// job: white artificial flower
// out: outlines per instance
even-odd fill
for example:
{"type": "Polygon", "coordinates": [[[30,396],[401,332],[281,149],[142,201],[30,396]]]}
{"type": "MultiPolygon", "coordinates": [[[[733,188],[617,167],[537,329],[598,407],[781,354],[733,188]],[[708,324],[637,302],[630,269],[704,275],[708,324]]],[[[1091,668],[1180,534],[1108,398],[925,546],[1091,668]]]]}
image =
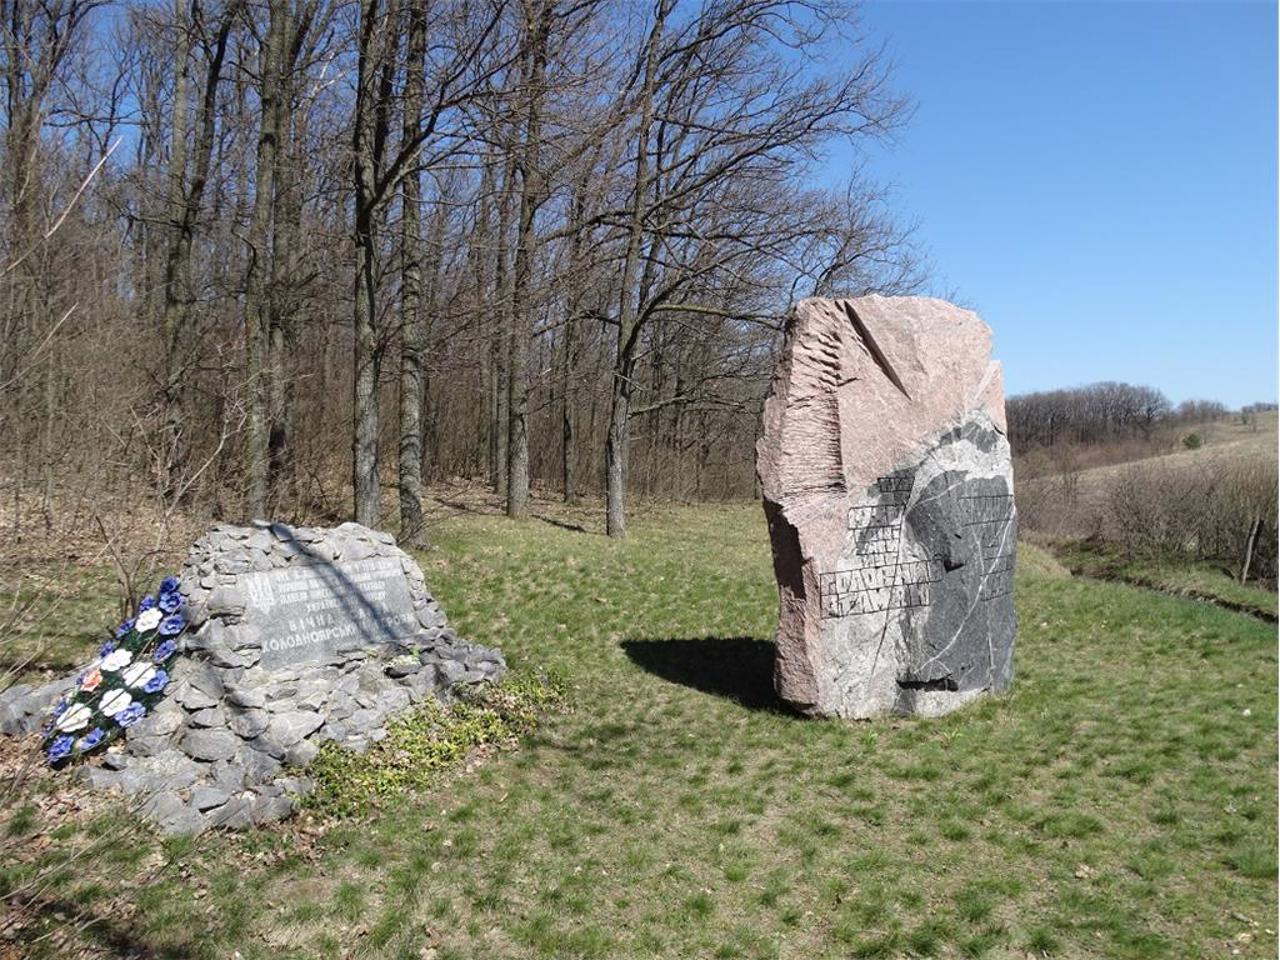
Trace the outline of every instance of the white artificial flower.
{"type": "Polygon", "coordinates": [[[55,724],[55,729],[62,732],[73,732],[81,729],[86,726],[91,716],[91,710],[85,704],[75,704],[64,712],[55,724]]]}
{"type": "Polygon", "coordinates": [[[143,686],[155,676],[155,669],[153,665],[145,661],[140,661],[132,664],[123,671],[122,677],[124,682],[127,686],[135,688],[143,686]]]}
{"type": "Polygon", "coordinates": [[[125,690],[113,690],[103,697],[100,706],[101,712],[108,717],[112,717],[132,704],[134,698],[125,690]]]}
{"type": "Polygon", "coordinates": [[[155,629],[159,624],[163,617],[163,612],[156,607],[154,607],[138,615],[135,621],[134,628],[138,633],[144,633],[155,629]]]}
{"type": "Polygon", "coordinates": [[[105,672],[117,671],[129,665],[132,660],[132,652],[126,649],[118,649],[107,655],[102,661],[100,669],[105,672]]]}

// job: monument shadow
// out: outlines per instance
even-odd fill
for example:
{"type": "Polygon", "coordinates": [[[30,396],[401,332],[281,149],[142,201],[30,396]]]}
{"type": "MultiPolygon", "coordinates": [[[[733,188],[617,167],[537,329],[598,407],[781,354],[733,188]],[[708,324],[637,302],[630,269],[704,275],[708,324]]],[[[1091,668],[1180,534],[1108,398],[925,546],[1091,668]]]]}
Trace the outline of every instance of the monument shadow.
{"type": "Polygon", "coordinates": [[[775,648],[772,642],[749,637],[711,637],[700,638],[640,639],[622,641],[621,647],[631,661],[648,672],[665,680],[703,692],[732,700],[749,709],[791,714],[795,712],[775,693],[773,678],[775,648]]]}
{"type": "MultiPolygon", "coordinates": [[[[129,924],[115,917],[87,909],[84,904],[52,896],[37,895],[24,903],[26,908],[56,929],[75,926],[86,941],[101,952],[97,954],[121,960],[196,960],[198,954],[186,948],[174,945],[154,945],[130,929],[129,924]]],[[[17,945],[20,952],[23,946],[20,940],[17,945]]],[[[26,956],[21,952],[11,956],[26,956]]],[[[3,953],[6,958],[11,954],[3,953]]]]}

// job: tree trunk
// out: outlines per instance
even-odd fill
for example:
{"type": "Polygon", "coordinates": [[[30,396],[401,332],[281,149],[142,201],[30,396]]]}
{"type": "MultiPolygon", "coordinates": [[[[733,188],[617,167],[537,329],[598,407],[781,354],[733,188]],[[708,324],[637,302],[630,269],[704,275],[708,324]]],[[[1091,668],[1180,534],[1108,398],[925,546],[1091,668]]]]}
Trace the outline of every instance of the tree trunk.
{"type": "Polygon", "coordinates": [[[261,116],[257,149],[253,208],[248,237],[248,275],[246,279],[244,326],[248,402],[245,458],[246,488],[246,511],[250,517],[266,518],[269,451],[268,387],[271,322],[271,297],[270,280],[273,274],[268,239],[275,201],[275,179],[279,116],[278,106],[279,82],[286,14],[281,3],[269,3],[269,24],[262,51],[260,92],[261,116]]]}
{"type": "MultiPolygon", "coordinates": [[[[402,179],[401,249],[402,253],[401,288],[402,330],[399,410],[400,431],[398,468],[401,539],[411,546],[420,547],[424,544],[422,463],[423,455],[424,331],[420,224],[421,176],[416,164],[402,179]]],[[[406,141],[416,135],[421,123],[426,44],[426,13],[419,4],[411,4],[409,13],[408,66],[404,97],[404,134],[406,141]]]]}
{"type": "MultiPolygon", "coordinates": [[[[295,134],[292,88],[283,82],[283,73],[278,97],[276,194],[270,306],[271,310],[268,365],[268,488],[278,504],[292,504],[296,502],[295,471],[290,451],[293,411],[293,391],[287,358],[295,333],[296,294],[293,287],[300,273],[299,246],[301,236],[302,204],[299,180],[298,138],[295,134]]],[[[294,46],[295,25],[290,17],[285,38],[285,49],[294,46]]]]}
{"type": "Polygon", "coordinates": [[[659,50],[669,3],[664,0],[658,6],[646,50],[645,74],[640,97],[641,116],[636,139],[636,169],[629,220],[629,234],[621,281],[620,305],[606,451],[606,531],[611,538],[625,538],[625,502],[630,405],[633,388],[634,357],[638,332],[638,297],[633,288],[636,283],[644,224],[644,209],[649,179],[648,156],[650,130],[652,126],[659,50]]]}
{"type": "Polygon", "coordinates": [[[520,162],[521,187],[520,208],[512,290],[513,294],[512,315],[514,321],[509,381],[509,427],[507,514],[517,518],[527,515],[530,481],[529,443],[529,398],[530,386],[529,363],[532,345],[534,304],[530,295],[530,284],[536,239],[534,229],[535,217],[541,202],[540,145],[541,108],[552,3],[542,0],[535,11],[532,3],[526,4],[527,58],[524,87],[527,100],[524,139],[520,162]]]}
{"type": "Polygon", "coordinates": [[[186,193],[188,104],[189,93],[191,30],[186,13],[187,0],[174,0],[174,25],[176,34],[174,94],[171,115],[171,143],[168,170],[167,214],[169,233],[165,262],[161,319],[162,348],[162,368],[160,372],[161,433],[163,448],[160,483],[163,490],[171,490],[182,458],[182,413],[180,408],[178,342],[182,329],[186,326],[185,307],[186,300],[183,231],[188,200],[186,193]]]}
{"type": "Polygon", "coordinates": [[[570,243],[563,366],[562,371],[562,464],[562,488],[564,503],[575,505],[578,499],[577,478],[577,409],[579,393],[576,375],[579,349],[579,315],[582,306],[585,280],[584,250],[587,238],[584,228],[589,191],[603,145],[602,139],[586,164],[576,185],[570,216],[572,232],[570,243]]]}
{"type": "MultiPolygon", "coordinates": [[[[492,262],[488,254],[493,245],[491,214],[491,203],[494,192],[492,164],[488,160],[483,165],[477,211],[469,253],[478,303],[492,303],[493,295],[490,273],[492,262]]],[[[497,395],[498,339],[494,323],[485,324],[486,344],[481,355],[482,397],[485,408],[482,458],[484,462],[488,484],[496,491],[498,486],[497,461],[497,395]]]]}
{"type": "Polygon", "coordinates": [[[495,267],[495,290],[498,303],[495,345],[496,362],[495,439],[496,492],[505,497],[509,478],[508,458],[510,430],[509,401],[514,304],[511,283],[512,272],[509,268],[510,203],[515,176],[515,152],[511,150],[498,200],[496,260],[495,267]]]}
{"type": "Polygon", "coordinates": [[[1256,518],[1252,524],[1246,539],[1246,547],[1239,582],[1243,584],[1247,582],[1258,537],[1260,533],[1262,522],[1261,518],[1256,518]]]}
{"type": "Polygon", "coordinates": [[[380,510],[378,430],[380,421],[378,388],[381,360],[376,324],[376,253],[375,222],[376,168],[375,120],[379,75],[376,51],[379,0],[361,0],[357,86],[353,138],[353,175],[355,199],[355,266],[353,316],[354,339],[353,370],[353,443],[352,458],[355,521],[370,528],[378,526],[380,510]]]}
{"type": "Polygon", "coordinates": [[[628,446],[627,441],[631,388],[629,379],[615,371],[606,444],[606,533],[613,538],[625,538],[625,500],[628,446]]]}
{"type": "Polygon", "coordinates": [[[365,526],[376,527],[379,521],[380,505],[378,443],[379,411],[378,387],[381,361],[374,324],[375,296],[374,266],[375,256],[370,215],[366,212],[357,215],[354,305],[353,448],[353,479],[355,520],[365,526]]]}
{"type": "Polygon", "coordinates": [[[575,505],[577,501],[575,419],[577,399],[577,391],[574,378],[577,331],[577,320],[571,308],[566,324],[562,386],[562,482],[563,500],[568,505],[575,505]]]}

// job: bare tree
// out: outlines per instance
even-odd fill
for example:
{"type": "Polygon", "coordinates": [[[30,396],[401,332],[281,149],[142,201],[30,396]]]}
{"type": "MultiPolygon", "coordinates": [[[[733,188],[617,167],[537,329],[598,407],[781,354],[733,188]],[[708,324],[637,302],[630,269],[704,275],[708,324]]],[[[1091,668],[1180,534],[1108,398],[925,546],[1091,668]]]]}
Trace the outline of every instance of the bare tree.
{"type": "Polygon", "coordinates": [[[609,432],[607,443],[607,528],[610,536],[624,537],[628,430],[642,330],[661,315],[675,311],[725,313],[724,306],[688,301],[701,285],[719,273],[738,273],[742,264],[764,257],[779,257],[804,236],[803,222],[783,231],[762,203],[780,183],[800,173],[829,138],[875,136],[891,128],[903,116],[904,102],[888,93],[883,65],[874,50],[854,59],[846,73],[813,75],[803,59],[783,54],[819,45],[836,26],[839,7],[812,4],[802,16],[793,4],[732,0],[708,5],[666,36],[672,3],[658,0],[640,68],[634,172],[625,219],[627,243],[623,260],[609,432]]]}
{"type": "MultiPolygon", "coordinates": [[[[419,546],[423,543],[422,474],[422,408],[424,395],[423,362],[425,324],[423,314],[422,268],[422,245],[420,233],[421,173],[415,166],[402,178],[401,262],[401,282],[402,336],[400,382],[399,496],[401,535],[408,543],[419,546]]],[[[426,66],[427,25],[425,11],[414,4],[409,12],[407,75],[405,84],[403,138],[410,141],[422,124],[424,75],[426,66]]]]}
{"type": "Polygon", "coordinates": [[[376,527],[380,511],[378,432],[380,423],[378,385],[386,339],[382,334],[378,306],[381,219],[402,178],[410,171],[440,163],[458,151],[465,128],[464,108],[489,92],[491,79],[502,66],[503,49],[498,29],[503,17],[503,5],[495,0],[460,0],[452,9],[441,12],[441,30],[427,66],[429,90],[418,127],[389,149],[389,119],[398,51],[398,6],[394,0],[384,9],[380,0],[361,0],[358,33],[358,62],[353,131],[353,162],[356,256],[354,271],[353,483],[356,521],[376,527]]]}
{"type": "MultiPolygon", "coordinates": [[[[0,452],[16,518],[35,500],[51,532],[59,496],[138,498],[182,490],[193,516],[273,515],[377,524],[394,460],[401,537],[420,543],[428,481],[489,481],[518,517],[540,487],[557,487],[565,500],[604,495],[607,528],[624,534],[626,497],[751,496],[752,443],[782,318],[793,299],[812,293],[900,292],[918,286],[920,270],[886,193],[859,176],[828,191],[809,186],[828,142],[877,136],[904,116],[875,49],[857,35],[853,10],[831,0],[800,4],[766,0],[442,0],[427,7],[407,0],[129,3],[98,33],[83,28],[90,0],[0,0],[14,39],[0,50],[6,92],[0,227],[12,269],[1,278],[0,452]],[[103,160],[115,130],[126,145],[103,160]],[[51,242],[33,244],[62,216],[51,242]]],[[[1159,404],[1134,408],[1125,430],[1161,423],[1159,404]]],[[[1090,416],[1119,417],[1120,398],[1097,396],[1090,416]]]]}
{"type": "Polygon", "coordinates": [[[246,439],[246,509],[254,517],[265,517],[268,491],[270,410],[268,405],[270,340],[272,324],[271,296],[272,260],[268,247],[269,229],[275,206],[275,179],[282,117],[279,105],[282,69],[289,11],[284,3],[278,0],[269,4],[267,33],[260,50],[260,114],[252,218],[247,240],[249,269],[246,285],[244,328],[248,399],[248,427],[246,439]]]}

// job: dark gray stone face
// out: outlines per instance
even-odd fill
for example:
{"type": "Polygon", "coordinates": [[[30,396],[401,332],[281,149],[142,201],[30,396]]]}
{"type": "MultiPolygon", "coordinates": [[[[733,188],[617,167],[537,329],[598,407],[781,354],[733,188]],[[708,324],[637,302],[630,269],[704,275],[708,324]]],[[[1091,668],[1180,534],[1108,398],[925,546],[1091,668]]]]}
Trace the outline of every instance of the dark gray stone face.
{"type": "MultiPolygon", "coordinates": [[[[933,477],[913,498],[902,519],[908,535],[930,559],[928,566],[928,602],[900,610],[903,656],[898,675],[899,695],[896,710],[916,713],[920,692],[1004,690],[1013,679],[1013,642],[1017,625],[1012,596],[1016,538],[1016,518],[1012,494],[1005,476],[970,476],[965,470],[946,470],[933,477]]],[[[939,447],[961,439],[988,453],[1000,439],[994,432],[972,423],[944,438],[939,447]]],[[[915,478],[907,471],[904,480],[915,478]]]]}
{"type": "Polygon", "coordinates": [[[292,665],[340,660],[343,652],[357,647],[396,642],[421,630],[401,564],[395,557],[379,556],[360,560],[301,564],[242,575],[247,602],[243,625],[258,632],[261,644],[261,665],[267,670],[292,665]]]}
{"type": "Polygon", "coordinates": [[[843,693],[850,701],[877,703],[876,711],[930,714],[944,713],[980,692],[1004,689],[1012,680],[1012,656],[1016,625],[1012,596],[1016,519],[1008,469],[1007,441],[983,418],[973,418],[941,435],[916,462],[880,477],[860,495],[851,498],[845,544],[835,568],[818,576],[823,629],[843,693]]]}

